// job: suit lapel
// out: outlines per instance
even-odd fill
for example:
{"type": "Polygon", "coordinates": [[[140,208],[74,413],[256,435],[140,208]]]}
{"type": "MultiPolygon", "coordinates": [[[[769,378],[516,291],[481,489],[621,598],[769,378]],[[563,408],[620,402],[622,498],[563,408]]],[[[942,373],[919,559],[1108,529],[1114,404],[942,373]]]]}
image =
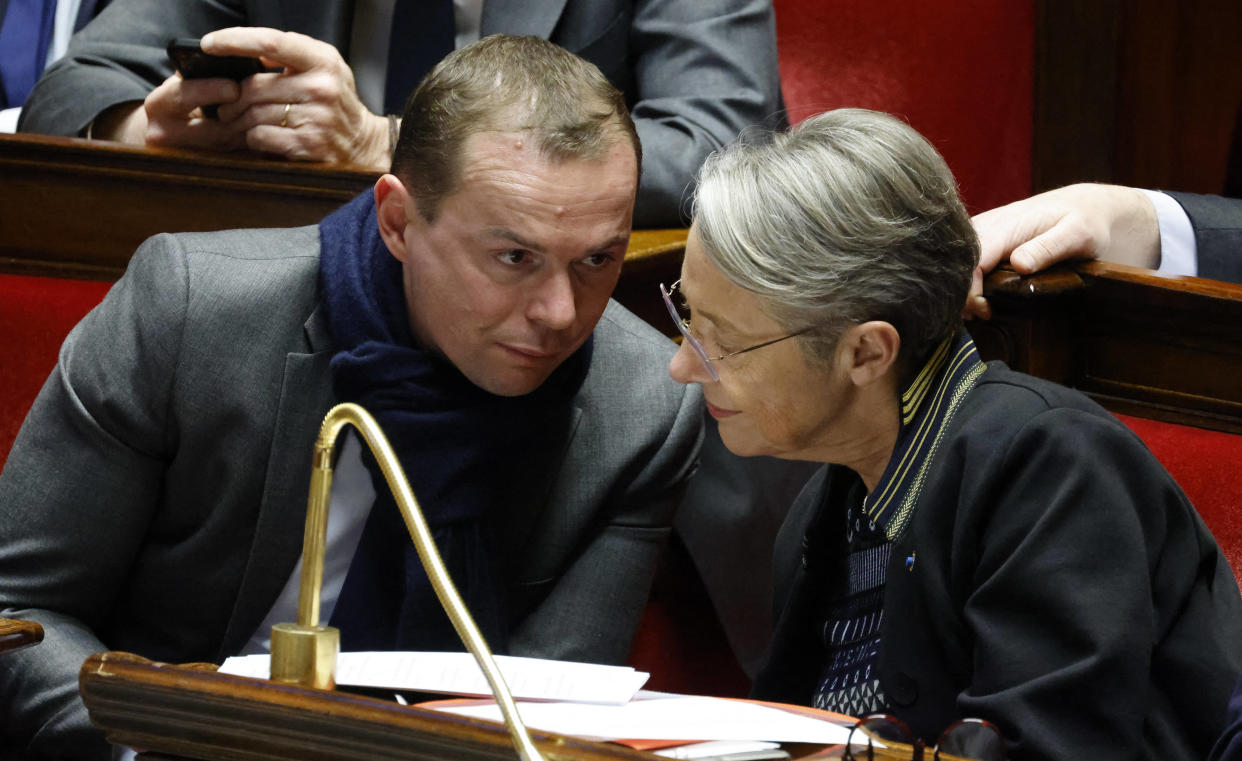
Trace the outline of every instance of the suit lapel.
{"type": "Polygon", "coordinates": [[[320,310],[316,309],[303,328],[311,351],[307,353],[288,353],[285,368],[257,524],[245,573],[223,642],[220,658],[236,653],[243,646],[266,615],[286,582],[302,550],[307,496],[309,489],[311,454],[323,417],[334,402],[329,362],[333,354],[320,310]]]}
{"type": "Polygon", "coordinates": [[[500,32],[518,35],[532,35],[548,40],[561,15],[567,0],[548,0],[541,2],[532,2],[528,0],[485,0],[480,25],[480,37],[500,32]]]}

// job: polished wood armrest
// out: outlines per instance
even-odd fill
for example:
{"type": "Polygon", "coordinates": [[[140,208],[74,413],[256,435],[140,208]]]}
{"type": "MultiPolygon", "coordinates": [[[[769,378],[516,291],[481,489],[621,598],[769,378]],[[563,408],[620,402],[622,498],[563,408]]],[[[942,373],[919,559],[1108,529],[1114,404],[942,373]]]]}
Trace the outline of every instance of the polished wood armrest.
{"type": "Polygon", "coordinates": [[[0,618],[0,653],[19,649],[36,644],[42,641],[44,634],[42,626],[36,622],[23,620],[0,618]]]}

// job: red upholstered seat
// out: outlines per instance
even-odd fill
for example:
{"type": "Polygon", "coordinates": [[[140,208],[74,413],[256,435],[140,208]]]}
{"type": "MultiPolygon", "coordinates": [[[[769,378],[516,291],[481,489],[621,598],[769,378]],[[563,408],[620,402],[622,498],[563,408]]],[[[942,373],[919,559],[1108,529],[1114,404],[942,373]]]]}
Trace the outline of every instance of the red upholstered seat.
{"type": "Polygon", "coordinates": [[[937,0],[915,3],[893,0],[847,3],[818,0],[775,0],[780,66],[784,94],[791,122],[830,108],[853,106],[885,111],[904,118],[937,146],[958,179],[964,200],[973,214],[1030,195],[1035,11],[1033,0],[937,0]]]}
{"type": "Polygon", "coordinates": [[[22,422],[39,390],[55,364],[59,348],[70,329],[103,298],[111,284],[91,281],[0,274],[0,334],[3,338],[0,363],[0,388],[4,388],[4,402],[0,417],[0,464],[5,460],[22,422]]]}
{"type": "Polygon", "coordinates": [[[1117,415],[1125,424],[1135,431],[1180,485],[1215,536],[1238,579],[1242,584],[1242,436],[1125,415],[1117,415]]]}

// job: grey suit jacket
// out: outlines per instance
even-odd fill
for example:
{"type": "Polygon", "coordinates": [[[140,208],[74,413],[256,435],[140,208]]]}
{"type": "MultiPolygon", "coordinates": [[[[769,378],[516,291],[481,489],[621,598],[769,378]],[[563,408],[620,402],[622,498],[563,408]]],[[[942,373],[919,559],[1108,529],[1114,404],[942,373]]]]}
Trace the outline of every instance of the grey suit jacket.
{"type": "MultiPolygon", "coordinates": [[[[481,22],[482,35],[501,32],[539,36],[552,41],[596,64],[627,97],[644,150],[644,167],[634,222],[639,227],[683,226],[680,208],[684,193],[705,156],[751,124],[783,125],[772,2],[765,0],[485,0],[481,22]]],[[[300,32],[331,43],[348,59],[353,4],[348,0],[116,0],[74,39],[65,57],[48,69],[26,102],[19,131],[80,136],[95,117],[111,105],[141,100],[173,71],[163,49],[171,37],[199,37],[213,30],[236,25],[263,26],[300,32]]]]}
{"type": "MultiPolygon", "coordinates": [[[[312,447],[321,418],[334,402],[329,363],[334,350],[317,303],[318,232],[313,226],[288,230],[243,230],[153,237],[137,252],[125,276],[67,338],[56,367],[23,425],[0,479],[0,614],[43,622],[48,634],[44,643],[0,660],[0,736],[49,754],[88,758],[102,747],[76,694],[77,671],[87,654],[108,649],[127,650],[164,662],[218,661],[241,647],[266,615],[300,554],[312,447]]],[[[701,393],[667,377],[673,343],[613,302],[598,324],[590,370],[577,398],[569,443],[541,500],[516,501],[506,516],[504,572],[511,609],[511,653],[604,662],[624,661],[676,503],[694,467],[701,436],[701,393]]]]}

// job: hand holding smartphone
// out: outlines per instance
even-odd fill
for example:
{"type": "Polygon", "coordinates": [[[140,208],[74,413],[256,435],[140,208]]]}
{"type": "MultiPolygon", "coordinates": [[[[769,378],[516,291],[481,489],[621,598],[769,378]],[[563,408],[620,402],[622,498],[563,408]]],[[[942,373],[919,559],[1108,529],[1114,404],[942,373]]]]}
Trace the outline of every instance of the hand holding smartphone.
{"type": "MultiPolygon", "coordinates": [[[[217,56],[208,54],[202,51],[199,38],[177,38],[169,41],[167,48],[167,54],[184,79],[225,78],[240,82],[253,74],[267,71],[258,58],[239,56],[217,56]]],[[[217,104],[211,104],[202,106],[203,114],[209,118],[217,118],[217,104]]]]}

